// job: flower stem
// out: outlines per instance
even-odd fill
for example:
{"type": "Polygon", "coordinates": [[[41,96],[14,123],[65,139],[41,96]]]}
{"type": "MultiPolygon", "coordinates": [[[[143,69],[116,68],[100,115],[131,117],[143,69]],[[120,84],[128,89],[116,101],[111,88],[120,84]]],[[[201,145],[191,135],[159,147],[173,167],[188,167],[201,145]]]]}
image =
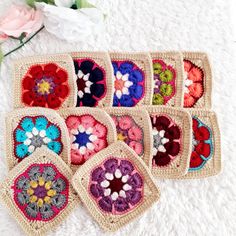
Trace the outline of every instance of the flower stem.
{"type": "Polygon", "coordinates": [[[22,47],[28,42],[41,31],[44,27],[43,25],[38,31],[37,31],[30,37],[24,42],[22,41],[20,45],[14,49],[5,54],[4,53],[4,57],[5,57],[16,51],[22,47]]]}

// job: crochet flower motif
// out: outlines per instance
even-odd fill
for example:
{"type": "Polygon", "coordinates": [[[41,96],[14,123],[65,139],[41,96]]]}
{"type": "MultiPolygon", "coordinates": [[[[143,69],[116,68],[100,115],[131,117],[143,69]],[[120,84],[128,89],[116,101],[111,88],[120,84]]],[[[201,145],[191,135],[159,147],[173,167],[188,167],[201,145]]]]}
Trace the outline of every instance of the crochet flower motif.
{"type": "Polygon", "coordinates": [[[62,150],[61,133],[60,128],[49,121],[46,117],[42,116],[36,116],[34,117],[24,117],[14,131],[14,146],[15,154],[19,161],[33,153],[36,149],[42,146],[46,146],[53,151],[58,154],[60,154],[62,150]]]}
{"type": "Polygon", "coordinates": [[[69,116],[66,120],[66,124],[69,131],[70,136],[71,148],[71,163],[76,165],[80,165],[84,163],[88,159],[94,155],[94,154],[108,146],[107,137],[107,128],[90,115],[83,115],[79,116],[69,116]]]}
{"type": "Polygon", "coordinates": [[[114,116],[113,114],[112,118],[116,126],[117,134],[117,138],[118,140],[123,141],[128,145],[140,156],[143,154],[144,147],[143,138],[143,132],[142,128],[138,126],[132,117],[127,115],[125,116],[114,116]]]}
{"type": "Polygon", "coordinates": [[[29,220],[43,221],[47,221],[53,219],[57,215],[65,208],[68,203],[68,199],[69,183],[67,179],[61,174],[53,164],[33,164],[15,180],[14,185],[12,188],[14,192],[14,200],[18,207],[24,214],[29,220]]]}
{"type": "Polygon", "coordinates": [[[204,89],[203,80],[204,74],[201,68],[197,66],[190,61],[188,60],[184,60],[185,79],[184,82],[185,85],[184,90],[184,107],[193,107],[196,103],[203,95],[204,89]]]}
{"type": "Polygon", "coordinates": [[[100,208],[104,211],[109,213],[116,214],[123,214],[133,209],[143,198],[143,179],[134,166],[131,162],[125,159],[120,159],[112,157],[97,167],[92,171],[90,183],[90,192],[100,208]]]}
{"type": "Polygon", "coordinates": [[[115,85],[115,91],[113,101],[113,106],[121,106],[130,107],[134,106],[143,98],[145,89],[144,82],[144,75],[143,71],[132,62],[127,61],[123,62],[113,61],[112,63],[114,72],[115,82],[114,87],[115,85]]]}
{"type": "Polygon", "coordinates": [[[30,68],[25,76],[22,81],[22,90],[23,88],[22,101],[23,103],[29,106],[37,106],[55,109],[58,109],[69,95],[68,75],[67,72],[54,63],[49,63],[42,65],[35,65],[30,68]]]}
{"type": "Polygon", "coordinates": [[[98,105],[98,103],[101,99],[105,97],[106,93],[106,82],[105,71],[94,62],[95,61],[89,60],[74,60],[75,72],[77,76],[77,80],[76,80],[78,92],[77,97],[77,107],[84,106],[94,107],[98,105]]]}
{"type": "Polygon", "coordinates": [[[189,171],[193,171],[201,169],[207,162],[212,156],[213,152],[213,148],[212,133],[211,129],[196,117],[193,117],[192,122],[193,120],[193,135],[192,148],[192,152],[190,162],[190,166],[189,171]]]}
{"type": "Polygon", "coordinates": [[[152,116],[151,119],[153,129],[152,132],[154,142],[153,143],[153,165],[156,166],[160,167],[169,165],[172,161],[176,158],[180,151],[180,142],[181,134],[180,129],[169,117],[165,116],[152,116]]]}
{"type": "Polygon", "coordinates": [[[154,85],[154,91],[152,103],[154,105],[161,105],[165,104],[174,96],[175,92],[176,72],[174,68],[170,65],[166,65],[166,63],[162,60],[153,60],[154,80],[155,84],[154,85]]]}

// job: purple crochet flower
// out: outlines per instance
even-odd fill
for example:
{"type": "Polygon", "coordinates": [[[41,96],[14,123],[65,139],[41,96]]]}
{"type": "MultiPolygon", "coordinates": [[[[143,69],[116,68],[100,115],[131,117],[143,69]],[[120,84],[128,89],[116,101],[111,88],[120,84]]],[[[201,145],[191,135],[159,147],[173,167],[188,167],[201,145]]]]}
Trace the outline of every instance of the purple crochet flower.
{"type": "Polygon", "coordinates": [[[105,212],[109,212],[113,214],[121,214],[128,211],[132,209],[142,200],[143,196],[143,179],[134,166],[130,161],[124,159],[120,159],[113,157],[104,162],[104,163],[93,170],[91,176],[90,188],[90,192],[95,199],[100,208],[105,212]]]}

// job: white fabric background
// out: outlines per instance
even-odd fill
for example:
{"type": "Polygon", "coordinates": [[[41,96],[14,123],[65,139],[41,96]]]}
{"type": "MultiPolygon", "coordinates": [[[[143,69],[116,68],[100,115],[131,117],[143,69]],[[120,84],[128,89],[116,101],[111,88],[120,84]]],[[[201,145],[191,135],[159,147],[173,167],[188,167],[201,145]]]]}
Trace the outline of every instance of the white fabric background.
{"type": "MultiPolygon", "coordinates": [[[[12,86],[11,69],[13,60],[23,56],[77,50],[107,50],[130,51],[165,50],[199,50],[207,52],[211,60],[214,77],[213,98],[213,109],[217,112],[222,135],[222,146],[223,172],[218,176],[200,180],[156,180],[160,187],[162,194],[160,202],[156,204],[141,217],[112,235],[164,235],[236,235],[236,163],[235,148],[236,144],[235,105],[236,76],[233,51],[233,41],[229,13],[230,8],[229,1],[219,0],[145,0],[98,0],[97,3],[108,15],[106,26],[107,32],[96,40],[91,37],[87,42],[71,44],[60,40],[48,34],[45,30],[19,51],[6,58],[1,66],[0,83],[0,109],[1,113],[0,122],[0,182],[7,174],[3,144],[4,112],[12,110],[12,86]]],[[[105,234],[84,208],[79,206],[51,235],[78,235],[82,236],[99,235],[105,234]]],[[[12,217],[10,217],[6,209],[0,206],[0,236],[16,235],[23,235],[23,232],[12,217]]],[[[1,0],[0,5],[0,11],[3,12],[10,3],[10,0],[1,0]]],[[[15,42],[6,42],[3,51],[7,51],[14,46],[15,42]]]]}

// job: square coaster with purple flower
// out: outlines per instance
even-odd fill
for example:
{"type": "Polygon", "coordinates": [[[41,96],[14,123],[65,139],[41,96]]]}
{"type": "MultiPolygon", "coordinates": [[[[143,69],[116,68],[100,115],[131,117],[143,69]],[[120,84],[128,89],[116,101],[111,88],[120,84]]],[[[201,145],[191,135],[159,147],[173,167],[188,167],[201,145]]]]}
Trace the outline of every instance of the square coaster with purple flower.
{"type": "Polygon", "coordinates": [[[73,59],[74,63],[76,79],[77,93],[77,102],[76,107],[86,106],[93,107],[97,107],[111,106],[113,99],[113,71],[111,63],[109,54],[106,52],[72,52],[71,55],[73,59]]]}
{"type": "Polygon", "coordinates": [[[152,128],[150,120],[149,115],[146,110],[138,108],[112,107],[114,108],[103,108],[112,118],[115,124],[117,133],[117,140],[123,141],[136,152],[137,155],[143,159],[147,166],[151,167],[151,162],[150,155],[152,155],[153,140],[150,136],[151,132],[152,132],[152,128]]]}
{"type": "Polygon", "coordinates": [[[148,112],[151,120],[152,127],[153,149],[151,157],[152,167],[152,172],[156,177],[163,178],[176,178],[182,176],[186,174],[188,170],[191,151],[191,146],[192,134],[191,130],[192,122],[191,116],[182,108],[175,108],[163,106],[145,106],[148,112]]]}
{"type": "Polygon", "coordinates": [[[74,71],[73,61],[70,55],[66,54],[57,54],[53,55],[46,55],[27,57],[16,61],[14,65],[14,69],[13,73],[14,79],[14,108],[31,107],[43,107],[47,108],[56,109],[70,107],[74,107],[76,104],[76,87],[74,71]]]}
{"type": "Polygon", "coordinates": [[[216,175],[221,171],[221,154],[220,133],[217,118],[215,112],[211,111],[204,110],[198,109],[190,109],[189,112],[192,117],[192,149],[189,168],[188,173],[181,178],[198,178],[207,177],[211,176],[216,175]]]}
{"type": "Polygon", "coordinates": [[[136,153],[123,142],[118,141],[100,152],[86,162],[81,169],[80,167],[73,177],[72,184],[81,199],[91,214],[103,229],[110,231],[115,231],[135,218],[139,216],[151,206],[155,202],[159,200],[160,194],[159,190],[156,186],[150,171],[143,161],[138,157],[136,153]]]}
{"type": "Polygon", "coordinates": [[[211,108],[211,100],[212,80],[212,76],[211,69],[209,61],[207,54],[198,52],[183,52],[184,72],[184,108],[211,108]]]}
{"type": "Polygon", "coordinates": [[[51,150],[60,156],[65,162],[69,164],[69,159],[70,151],[69,146],[70,144],[69,139],[69,135],[65,124],[63,119],[54,110],[43,108],[24,108],[20,109],[17,109],[7,114],[6,119],[6,156],[9,170],[11,169],[16,165],[23,160],[27,158],[39,148],[44,146],[51,150]]]}
{"type": "Polygon", "coordinates": [[[154,90],[153,92],[152,105],[163,105],[179,107],[183,107],[183,60],[181,52],[151,52],[153,67],[154,90]]]}
{"type": "Polygon", "coordinates": [[[149,53],[110,53],[113,68],[114,78],[114,89],[113,106],[132,107],[138,105],[150,105],[152,100],[153,88],[153,84],[152,61],[149,53]]]}
{"type": "Polygon", "coordinates": [[[105,148],[110,144],[116,141],[116,129],[111,117],[102,110],[98,108],[79,108],[61,109],[59,112],[63,118],[67,127],[69,134],[70,139],[69,148],[71,152],[69,159],[70,159],[72,169],[75,171],[78,167],[98,152],[105,148]]]}
{"type": "Polygon", "coordinates": [[[34,152],[31,157],[24,160],[13,169],[9,173],[5,181],[0,186],[0,200],[9,210],[11,215],[15,219],[25,232],[28,235],[35,235],[39,236],[47,234],[53,228],[60,224],[79,203],[74,191],[70,183],[72,176],[72,172],[69,168],[56,153],[44,147],[41,147],[34,152]]]}

